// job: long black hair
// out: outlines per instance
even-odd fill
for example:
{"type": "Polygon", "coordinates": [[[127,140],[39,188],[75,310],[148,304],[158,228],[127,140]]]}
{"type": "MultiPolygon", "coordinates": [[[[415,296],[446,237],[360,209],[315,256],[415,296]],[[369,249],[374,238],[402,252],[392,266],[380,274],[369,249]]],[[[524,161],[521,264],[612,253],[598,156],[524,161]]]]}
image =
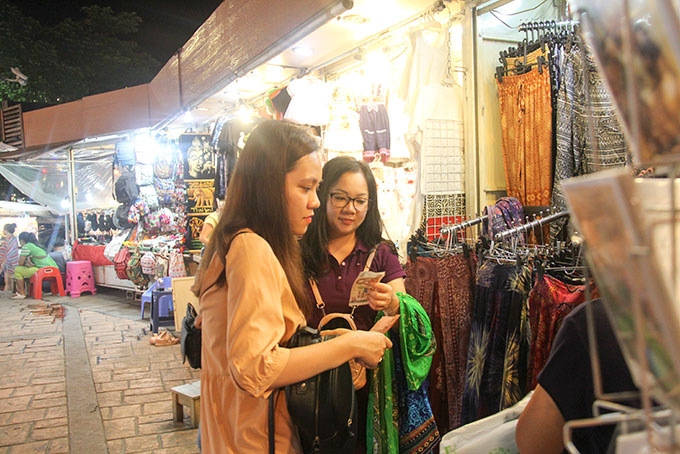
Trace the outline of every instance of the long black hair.
{"type": "Polygon", "coordinates": [[[322,180],[319,186],[319,194],[320,206],[316,211],[311,223],[301,241],[303,265],[306,277],[317,278],[326,272],[329,266],[328,255],[329,226],[326,208],[329,198],[329,191],[345,173],[361,173],[366,180],[370,202],[364,220],[357,230],[356,235],[368,248],[372,248],[383,242],[387,243],[396,254],[396,249],[393,243],[382,236],[384,228],[378,205],[376,181],[368,164],[350,157],[342,156],[331,159],[324,165],[322,180]]]}
{"type": "Polygon", "coordinates": [[[36,237],[33,233],[27,232],[23,232],[19,234],[19,241],[22,241],[26,243],[32,243],[36,245],[36,246],[40,246],[40,245],[36,237]]]}
{"type": "MultiPolygon", "coordinates": [[[[230,240],[237,231],[244,228],[250,228],[268,242],[284,270],[299,307],[306,315],[312,311],[312,305],[305,294],[299,246],[291,230],[288,217],[285,187],[286,176],[296,165],[300,159],[318,150],[318,144],[306,129],[286,121],[264,120],[251,133],[240,156],[228,187],[226,201],[220,219],[206,248],[195,279],[199,282],[215,254],[224,262],[230,240]]],[[[225,276],[223,272],[217,282],[218,286],[225,285],[225,276]]],[[[200,290],[199,286],[194,286],[194,291],[197,295],[200,290]]]]}

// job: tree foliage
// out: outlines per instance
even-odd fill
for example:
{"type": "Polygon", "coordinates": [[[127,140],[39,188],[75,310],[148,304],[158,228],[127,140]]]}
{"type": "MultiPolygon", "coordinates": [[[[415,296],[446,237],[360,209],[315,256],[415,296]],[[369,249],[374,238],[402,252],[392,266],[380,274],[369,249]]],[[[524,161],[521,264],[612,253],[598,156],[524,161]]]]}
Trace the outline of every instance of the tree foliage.
{"type": "Polygon", "coordinates": [[[53,26],[44,26],[34,19],[22,15],[18,9],[6,0],[0,0],[0,75],[0,98],[24,102],[58,103],[79,99],[85,96],[149,82],[160,67],[159,62],[139,49],[136,43],[130,39],[137,31],[142,19],[136,14],[131,12],[114,13],[111,8],[94,5],[82,8],[82,17],[76,19],[68,18],[53,26]],[[29,77],[25,87],[5,79],[14,79],[10,67],[17,67],[29,77]]]}

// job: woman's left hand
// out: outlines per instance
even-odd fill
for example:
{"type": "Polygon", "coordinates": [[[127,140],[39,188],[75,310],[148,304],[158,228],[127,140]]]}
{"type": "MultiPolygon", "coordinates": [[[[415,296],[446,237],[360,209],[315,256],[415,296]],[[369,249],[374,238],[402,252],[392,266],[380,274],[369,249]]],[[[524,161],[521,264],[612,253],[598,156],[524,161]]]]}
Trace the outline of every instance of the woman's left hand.
{"type": "Polygon", "coordinates": [[[367,298],[369,306],[376,311],[384,311],[390,313],[396,296],[391,286],[387,284],[379,282],[375,282],[368,289],[368,293],[367,298]]]}

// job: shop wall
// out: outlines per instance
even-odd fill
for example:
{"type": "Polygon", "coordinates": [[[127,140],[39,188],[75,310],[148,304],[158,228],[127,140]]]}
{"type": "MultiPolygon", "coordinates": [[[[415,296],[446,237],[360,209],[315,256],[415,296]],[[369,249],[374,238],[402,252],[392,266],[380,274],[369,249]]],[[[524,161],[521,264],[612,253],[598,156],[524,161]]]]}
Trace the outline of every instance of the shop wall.
{"type": "Polygon", "coordinates": [[[477,17],[477,56],[478,60],[477,71],[478,93],[477,117],[479,124],[479,149],[480,204],[485,205],[494,203],[497,198],[504,195],[506,187],[503,161],[500,111],[496,81],[494,77],[495,68],[499,65],[499,52],[513,46],[524,38],[525,34],[516,30],[520,23],[535,20],[551,20],[559,17],[559,9],[553,4],[558,2],[538,0],[516,0],[495,10],[497,18],[488,12],[477,17]],[[507,25],[503,24],[498,18],[504,21],[507,25]]]}

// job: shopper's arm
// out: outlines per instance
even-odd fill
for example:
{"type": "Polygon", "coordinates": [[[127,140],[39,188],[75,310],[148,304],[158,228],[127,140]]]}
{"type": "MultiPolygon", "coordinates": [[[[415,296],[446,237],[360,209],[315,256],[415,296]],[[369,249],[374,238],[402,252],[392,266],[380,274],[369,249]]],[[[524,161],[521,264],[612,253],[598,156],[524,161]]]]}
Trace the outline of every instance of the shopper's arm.
{"type": "Polygon", "coordinates": [[[205,223],[202,229],[199,237],[201,242],[205,245],[207,245],[209,241],[211,235],[214,229],[213,225],[209,223],[205,223]]]}
{"type": "Polygon", "coordinates": [[[516,442],[521,454],[559,454],[563,452],[564,446],[562,431],[565,421],[559,409],[548,392],[538,384],[532,397],[520,416],[516,429],[516,442]]]}
{"type": "Polygon", "coordinates": [[[270,389],[274,389],[301,381],[325,371],[339,366],[351,359],[357,359],[363,365],[369,368],[375,368],[383,357],[385,349],[392,347],[392,342],[384,335],[380,333],[363,331],[353,331],[330,340],[303,347],[290,349],[290,354],[287,364],[279,375],[272,383],[270,389]]]}

